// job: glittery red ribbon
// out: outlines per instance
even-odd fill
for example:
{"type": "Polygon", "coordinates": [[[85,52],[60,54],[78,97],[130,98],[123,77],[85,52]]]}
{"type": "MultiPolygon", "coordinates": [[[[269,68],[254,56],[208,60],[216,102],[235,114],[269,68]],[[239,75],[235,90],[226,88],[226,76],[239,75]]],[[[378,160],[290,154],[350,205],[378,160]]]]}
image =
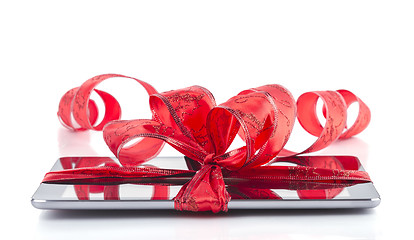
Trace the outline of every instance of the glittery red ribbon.
{"type": "MultiPolygon", "coordinates": [[[[120,200],[119,189],[120,184],[107,184],[111,182],[107,181],[103,185],[93,184],[93,182],[89,182],[89,184],[84,184],[88,182],[81,180],[79,172],[78,171],[76,179],[70,178],[72,181],[68,180],[74,184],[74,189],[77,196],[79,200],[90,200],[90,193],[103,193],[104,200],[120,200]],[[78,180],[80,184],[76,184],[74,180],[78,180]]],[[[87,169],[102,168],[113,168],[115,169],[120,167],[112,158],[106,157],[64,157],[60,158],[60,162],[63,168],[70,172],[69,170],[77,169],[81,169],[83,170],[87,169]]],[[[154,190],[152,195],[151,200],[168,200],[169,196],[169,187],[166,185],[154,185],[154,190]]],[[[66,180],[61,174],[58,178],[61,183],[66,180]]],[[[151,169],[157,169],[156,167],[150,166],[146,166],[146,168],[151,169]]],[[[54,173],[50,173],[47,175],[50,180],[54,173]]],[[[49,180],[53,182],[57,183],[58,181],[49,180]]],[[[97,178],[93,180],[100,179],[97,178]]]]}
{"type": "Polygon", "coordinates": [[[370,112],[367,106],[352,93],[346,90],[309,92],[300,96],[297,103],[288,90],[280,85],[267,85],[246,90],[217,106],[211,93],[204,88],[197,86],[159,93],[150,85],[135,78],[147,91],[150,96],[150,105],[153,119],[145,120],[119,120],[121,111],[118,102],[108,93],[94,89],[97,84],[110,77],[127,77],[122,75],[106,74],[89,79],[81,86],[68,91],[60,102],[58,115],[64,125],[73,130],[95,129],[103,131],[105,141],[111,150],[120,161],[123,167],[98,167],[68,170],[48,173],[43,182],[110,181],[121,181],[132,178],[139,179],[178,176],[192,176],[191,180],[185,184],[174,199],[176,210],[227,212],[227,204],[231,199],[225,187],[223,176],[244,179],[267,179],[271,181],[304,181],[326,183],[348,183],[369,182],[370,178],[366,172],[354,170],[342,170],[318,167],[300,166],[265,166],[271,161],[281,161],[284,157],[317,151],[324,148],[339,138],[348,138],[363,131],[370,121],[370,112]],[[156,156],[165,142],[199,164],[194,170],[180,170],[152,169],[138,166],[156,156]],[[296,116],[306,131],[318,138],[308,149],[298,153],[287,151],[284,147],[291,133],[296,116]],[[101,123],[96,124],[98,111],[95,103],[89,98],[93,89],[101,96],[106,108],[105,115],[101,123]],[[350,128],[346,127],[347,109],[354,102],[359,103],[359,114],[354,124],[350,128]],[[319,98],[324,102],[325,127],[320,124],[316,112],[316,105],[319,98]],[[244,140],[245,146],[226,152],[237,134],[244,140]],[[73,124],[72,117],[79,126],[73,124]]]}

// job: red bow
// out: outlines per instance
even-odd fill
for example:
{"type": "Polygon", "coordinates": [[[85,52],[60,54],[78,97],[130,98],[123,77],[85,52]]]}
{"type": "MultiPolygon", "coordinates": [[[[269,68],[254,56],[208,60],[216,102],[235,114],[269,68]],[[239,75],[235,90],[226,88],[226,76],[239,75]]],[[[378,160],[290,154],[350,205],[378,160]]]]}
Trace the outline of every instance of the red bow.
{"type": "Polygon", "coordinates": [[[81,87],[73,89],[65,94],[60,103],[58,115],[66,127],[76,130],[90,129],[103,130],[104,140],[125,168],[139,165],[157,156],[165,142],[201,165],[191,180],[183,186],[174,200],[176,210],[227,212],[227,204],[230,200],[230,196],[226,190],[222,170],[227,175],[246,178],[268,177],[301,181],[371,181],[365,172],[305,167],[264,166],[271,161],[277,161],[286,156],[317,151],[327,146],[338,138],[348,138],[364,130],[370,121],[370,112],[367,106],[351,92],[345,90],[309,92],[299,97],[297,104],[287,89],[279,85],[268,85],[243,91],[217,107],[211,93],[204,88],[197,86],[162,93],[158,93],[151,85],[136,79],[147,91],[150,96],[150,105],[153,116],[151,120],[120,120],[120,105],[110,94],[95,89],[105,103],[106,111],[102,122],[94,127],[97,117],[96,104],[88,98],[95,86],[104,80],[113,77],[126,77],[121,75],[109,74],[95,77],[85,82],[81,87]],[[297,114],[300,123],[305,130],[318,138],[309,148],[299,153],[293,153],[283,148],[288,140],[297,114]],[[347,107],[354,102],[359,102],[359,114],[354,124],[350,128],[346,128],[347,107]],[[325,127],[321,126],[316,114],[316,104],[319,97],[324,102],[325,127]],[[245,146],[227,152],[237,134],[245,141],[245,146]],[[76,128],[71,120],[71,115],[80,126],[76,128]]]}

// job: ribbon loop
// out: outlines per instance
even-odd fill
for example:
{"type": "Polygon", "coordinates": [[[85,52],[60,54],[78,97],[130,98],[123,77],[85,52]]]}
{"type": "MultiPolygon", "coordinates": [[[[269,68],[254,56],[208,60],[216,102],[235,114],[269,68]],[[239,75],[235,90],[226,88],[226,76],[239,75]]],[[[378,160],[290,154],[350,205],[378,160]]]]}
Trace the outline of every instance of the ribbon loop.
{"type": "Polygon", "coordinates": [[[150,97],[150,104],[155,120],[165,125],[176,129],[177,134],[176,137],[180,139],[180,141],[200,149],[200,151],[211,152],[211,143],[208,139],[207,135],[206,124],[207,115],[209,112],[215,105],[214,99],[209,91],[199,86],[194,86],[188,88],[170,91],[159,94],[155,94],[150,97]]]}
{"type": "Polygon", "coordinates": [[[145,162],[157,156],[160,150],[165,142],[184,154],[189,157],[195,159],[204,159],[206,154],[199,149],[197,145],[191,144],[191,145],[182,140],[181,136],[178,130],[153,120],[128,120],[112,121],[105,126],[103,134],[106,143],[111,150],[124,166],[136,166],[145,162]],[[134,144],[129,145],[132,141],[134,144]]]}
{"type": "Polygon", "coordinates": [[[339,138],[345,128],[347,112],[346,111],[346,103],[338,92],[332,91],[319,91],[315,92],[309,92],[300,96],[297,102],[298,112],[298,118],[299,122],[306,131],[319,138],[310,147],[302,152],[303,153],[315,152],[326,147],[334,141],[339,138]],[[316,106],[318,98],[321,98],[326,108],[326,120],[325,127],[322,127],[316,115],[316,106]]]}
{"type": "Polygon", "coordinates": [[[371,118],[371,114],[369,109],[367,105],[353,93],[347,90],[337,90],[338,93],[341,94],[344,99],[347,109],[352,103],[357,102],[359,106],[358,116],[352,126],[348,128],[346,125],[346,131],[344,131],[340,137],[340,139],[345,139],[353,136],[360,133],[361,132],[367,127],[369,123],[371,118]]]}
{"type": "Polygon", "coordinates": [[[277,84],[267,85],[245,91],[241,93],[256,91],[254,92],[261,92],[267,99],[273,108],[268,110],[274,113],[268,117],[268,126],[264,129],[268,129],[267,133],[268,135],[263,136],[263,143],[261,148],[259,149],[253,159],[248,163],[248,167],[253,167],[260,166],[270,161],[276,157],[286,144],[291,134],[296,116],[296,103],[291,93],[283,86],[277,84]],[[271,128],[267,127],[271,125],[271,128]]]}
{"type": "Polygon", "coordinates": [[[59,104],[58,116],[64,124],[64,125],[73,130],[83,130],[87,129],[102,130],[104,125],[110,121],[120,119],[121,111],[119,104],[114,97],[105,92],[94,89],[99,84],[105,80],[116,77],[129,78],[135,80],[143,86],[149,95],[153,94],[158,92],[151,85],[138,79],[118,74],[102,74],[94,77],[86,81],[79,87],[68,91],[62,98],[59,104]],[[100,96],[104,102],[106,110],[104,119],[98,126],[94,127],[93,125],[96,120],[97,114],[97,110],[96,105],[89,99],[93,90],[95,90],[100,96]],[[77,127],[71,122],[72,114],[75,122],[81,126],[77,127]],[[90,113],[96,117],[91,118],[90,113]],[[95,105],[91,108],[89,104],[95,105]]]}

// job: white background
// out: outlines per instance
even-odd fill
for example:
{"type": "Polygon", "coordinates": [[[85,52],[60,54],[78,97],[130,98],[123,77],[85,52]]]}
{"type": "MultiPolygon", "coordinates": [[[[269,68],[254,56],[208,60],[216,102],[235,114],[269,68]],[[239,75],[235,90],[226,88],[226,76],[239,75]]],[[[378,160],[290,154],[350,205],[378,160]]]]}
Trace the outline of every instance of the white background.
{"type": "MultiPolygon", "coordinates": [[[[1,235],[22,239],[148,239],[307,239],[389,239],[398,237],[411,238],[413,165],[412,149],[414,141],[412,83],[414,76],[414,5],[412,1],[193,1],[71,1],[65,4],[57,1],[0,1],[0,89],[1,123],[0,141],[2,160],[1,169],[1,235]],[[59,98],[69,89],[78,86],[87,79],[101,73],[117,73],[136,77],[150,83],[160,91],[164,91],[194,85],[201,85],[212,91],[219,103],[245,89],[271,83],[279,83],[288,88],[296,98],[305,91],[345,88],[352,91],[367,103],[372,112],[372,122],[366,131],[350,140],[338,142],[320,153],[356,155],[360,158],[371,176],[382,198],[382,203],[375,209],[360,211],[234,211],[221,215],[168,212],[78,212],[44,211],[32,208],[30,198],[45,174],[59,156],[76,155],[111,155],[99,132],[72,133],[61,127],[56,115],[59,98]]],[[[111,80],[101,86],[120,100],[126,119],[149,116],[146,93],[133,81],[111,80]]],[[[288,143],[294,147],[302,138],[293,139],[288,143]]],[[[167,150],[161,154],[167,155],[176,154],[167,150]]]]}

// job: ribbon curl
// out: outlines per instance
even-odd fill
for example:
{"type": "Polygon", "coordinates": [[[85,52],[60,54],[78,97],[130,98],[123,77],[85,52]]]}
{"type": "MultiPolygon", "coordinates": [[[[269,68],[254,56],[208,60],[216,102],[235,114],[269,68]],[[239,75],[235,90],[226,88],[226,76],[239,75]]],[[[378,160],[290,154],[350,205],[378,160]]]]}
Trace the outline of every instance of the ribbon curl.
{"type": "MultiPolygon", "coordinates": [[[[323,149],[338,138],[348,138],[363,131],[370,121],[370,112],[368,107],[352,93],[346,90],[309,92],[300,96],[297,102],[286,88],[276,84],[263,86],[243,91],[218,106],[211,93],[205,88],[197,86],[159,93],[149,84],[134,78],[138,82],[144,87],[150,96],[149,101],[153,119],[120,120],[121,112],[119,103],[108,93],[93,88],[101,82],[111,77],[130,77],[114,74],[104,74],[90,79],[81,86],[68,91],[60,100],[58,116],[65,126],[76,131],[89,129],[102,130],[105,142],[124,167],[115,170],[99,168],[87,169],[89,176],[119,177],[124,178],[133,177],[144,178],[150,176],[147,168],[135,168],[158,155],[165,142],[169,144],[187,157],[199,163],[193,164],[192,178],[181,189],[174,200],[176,210],[220,212],[227,211],[227,204],[231,200],[222,176],[246,179],[269,179],[273,181],[287,180],[292,181],[309,181],[325,183],[352,182],[370,182],[369,176],[364,172],[353,170],[343,170],[315,167],[307,167],[265,166],[272,161],[283,161],[284,157],[313,152],[323,149]],[[296,117],[305,130],[318,138],[310,147],[299,153],[283,149],[290,136],[296,117]],[[93,89],[97,92],[104,102],[106,109],[102,123],[96,124],[98,110],[95,103],[89,99],[93,89]],[[347,108],[354,102],[359,103],[359,114],[354,124],[350,128],[346,126],[347,108]],[[321,125],[316,114],[316,105],[319,98],[324,102],[323,110],[326,121],[325,126],[321,125]],[[243,147],[227,151],[237,134],[246,143],[243,147]],[[79,124],[78,128],[72,122],[72,118],[79,124]]],[[[75,170],[71,172],[65,171],[46,174],[44,182],[76,180],[85,176],[85,172],[75,170]]],[[[162,177],[186,173],[160,170],[153,177],[162,177]]]]}

